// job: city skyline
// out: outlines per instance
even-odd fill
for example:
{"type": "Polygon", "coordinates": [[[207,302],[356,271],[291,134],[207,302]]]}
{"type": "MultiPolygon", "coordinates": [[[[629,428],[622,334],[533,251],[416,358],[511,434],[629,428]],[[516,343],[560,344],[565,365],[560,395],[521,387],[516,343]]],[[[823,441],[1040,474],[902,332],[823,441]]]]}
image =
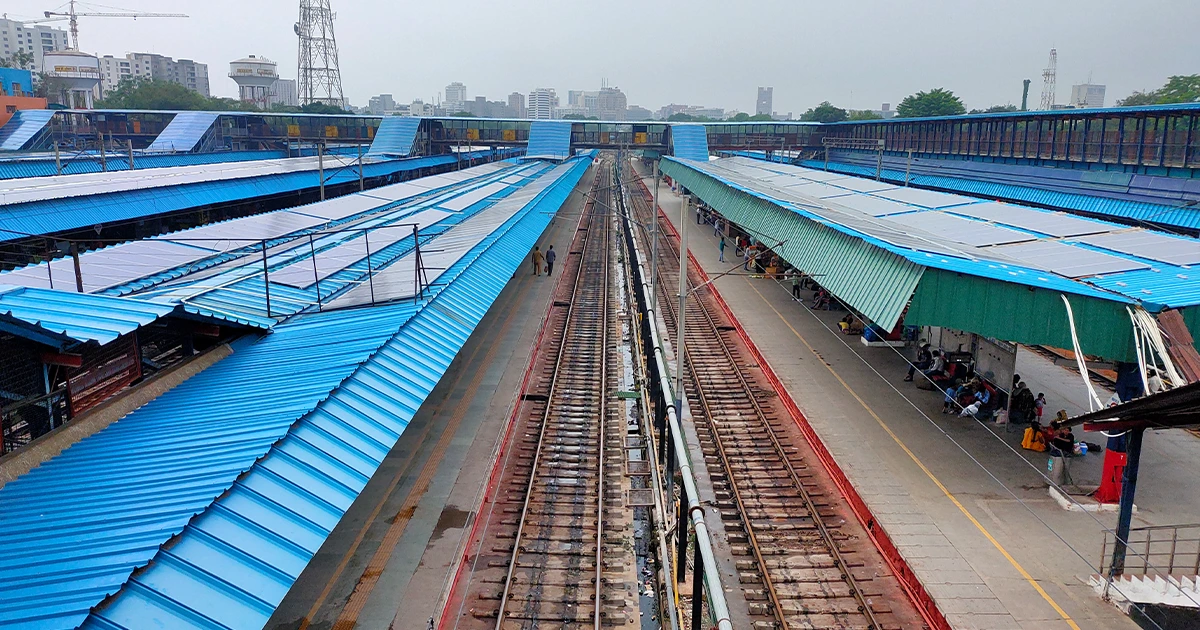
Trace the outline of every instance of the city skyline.
{"type": "MultiPolygon", "coordinates": [[[[373,44],[379,24],[401,19],[434,25],[452,16],[441,6],[396,7],[386,3],[360,2],[353,6],[334,0],[346,95],[354,105],[363,106],[373,94],[392,93],[401,102],[438,96],[450,80],[472,86],[470,95],[502,100],[508,94],[550,85],[564,95],[570,90],[592,89],[602,76],[621,86],[630,103],[653,111],[675,102],[753,113],[757,86],[774,86],[774,111],[797,115],[825,100],[847,109],[873,109],[921,90],[942,86],[957,93],[970,109],[1020,102],[1021,79],[1033,79],[1035,93],[1049,48],[1059,48],[1059,86],[1092,82],[1106,85],[1109,105],[1137,90],[1157,88],[1172,74],[1192,74],[1200,64],[1200,52],[1188,44],[1187,29],[1200,20],[1200,5],[1172,2],[1174,19],[1163,24],[1112,23],[1105,7],[1120,8],[1115,1],[1065,1],[1049,7],[1021,1],[999,15],[941,0],[930,0],[914,7],[873,1],[848,9],[797,7],[781,2],[762,3],[778,18],[753,26],[717,18],[718,12],[675,12],[669,7],[616,2],[648,20],[673,20],[696,37],[641,41],[635,46],[610,46],[611,34],[573,33],[567,24],[604,19],[599,7],[557,7],[538,15],[543,25],[562,24],[534,44],[527,38],[489,40],[488,54],[480,56],[466,47],[448,46],[435,64],[418,63],[415,56],[380,54],[388,45],[373,44]],[[806,31],[804,38],[772,36],[803,20],[838,20],[853,24],[863,44],[842,51],[836,62],[804,63],[805,58],[818,59],[838,38],[819,29],[806,31]],[[997,31],[1021,32],[1021,37],[988,43],[959,31],[937,28],[937,15],[990,20],[997,31]],[[939,50],[955,50],[952,56],[911,46],[923,33],[940,38],[939,50]],[[599,48],[612,53],[582,56],[570,51],[599,48]],[[1055,15],[1071,21],[1073,29],[1054,28],[1055,15]],[[1026,7],[1045,18],[1034,22],[1022,18],[1026,7]],[[646,66],[680,68],[670,73],[645,71],[646,66]]],[[[215,0],[201,8],[180,0],[128,0],[129,10],[186,11],[191,18],[163,20],[79,20],[85,52],[122,56],[130,52],[157,53],[223,67],[230,61],[253,53],[280,61],[280,77],[295,78],[296,39],[291,30],[298,9],[292,0],[269,0],[251,5],[215,0]],[[239,20],[227,20],[235,9],[239,20]]],[[[481,18],[454,31],[465,41],[476,41],[496,29],[524,27],[532,4],[498,5],[467,0],[453,12],[468,10],[481,18]]],[[[405,39],[404,52],[439,45],[442,36],[433,29],[405,39]]],[[[218,96],[236,97],[236,85],[222,74],[213,76],[211,92],[218,96]]],[[[36,19],[42,7],[22,8],[30,14],[9,13],[11,19],[36,19]]],[[[1068,101],[1069,87],[1059,90],[1059,103],[1068,101]]]]}

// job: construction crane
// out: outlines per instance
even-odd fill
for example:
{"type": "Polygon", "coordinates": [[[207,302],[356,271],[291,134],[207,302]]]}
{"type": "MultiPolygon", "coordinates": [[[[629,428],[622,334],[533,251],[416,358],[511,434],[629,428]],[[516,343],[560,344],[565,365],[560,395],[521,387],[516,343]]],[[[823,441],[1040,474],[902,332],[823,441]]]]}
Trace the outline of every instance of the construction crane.
{"type": "Polygon", "coordinates": [[[69,28],[74,49],[79,50],[78,28],[77,17],[116,17],[137,18],[142,17],[165,18],[188,18],[186,14],[170,13],[119,12],[75,12],[76,0],[70,0],[68,12],[62,12],[44,11],[45,18],[61,19],[65,18],[69,19],[69,28]]]}

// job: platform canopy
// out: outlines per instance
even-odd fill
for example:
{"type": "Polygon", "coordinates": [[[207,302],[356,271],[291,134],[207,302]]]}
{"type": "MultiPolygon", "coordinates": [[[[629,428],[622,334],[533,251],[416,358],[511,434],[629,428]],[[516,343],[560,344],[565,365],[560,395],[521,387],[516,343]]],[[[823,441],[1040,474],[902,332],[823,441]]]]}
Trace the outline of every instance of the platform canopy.
{"type": "Polygon", "coordinates": [[[1084,424],[1087,431],[1106,431],[1111,432],[1142,428],[1147,429],[1182,428],[1200,426],[1200,381],[1171,390],[1161,392],[1118,405],[1081,415],[1071,419],[1071,425],[1084,424]]]}
{"type": "Polygon", "coordinates": [[[741,227],[753,233],[795,267],[819,279],[821,284],[876,324],[889,329],[900,323],[949,327],[1016,342],[1073,347],[1064,295],[1069,301],[1079,339],[1086,353],[1125,362],[1136,359],[1128,308],[1139,306],[1153,313],[1179,308],[1190,326],[1194,327],[1200,299],[1194,266],[1200,262],[1200,240],[1027,207],[959,195],[907,188],[879,181],[739,157],[703,162],[665,158],[661,170],[741,227]]]}

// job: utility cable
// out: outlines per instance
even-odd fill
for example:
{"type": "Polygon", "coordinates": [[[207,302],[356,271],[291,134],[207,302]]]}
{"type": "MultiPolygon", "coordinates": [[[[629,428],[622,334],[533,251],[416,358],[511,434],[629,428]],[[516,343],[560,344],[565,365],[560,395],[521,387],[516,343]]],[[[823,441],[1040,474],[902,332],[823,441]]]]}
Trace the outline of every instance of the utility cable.
{"type": "MultiPolygon", "coordinates": [[[[899,395],[986,474],[999,485],[1043,526],[1048,530],[1092,570],[1100,575],[1101,571],[1039,515],[1023,500],[959,442],[932,419],[914,402],[899,390],[859,353],[855,351],[847,342],[806,306],[805,310],[877,376],[899,395]]],[[[1053,481],[1037,466],[1024,457],[1002,438],[985,426],[985,430],[995,439],[1005,446],[1012,454],[1038,473],[1041,477],[1099,525],[1104,532],[1112,533],[1115,537],[1115,532],[1106,526],[1091,512],[1086,509],[1060,486],[1053,481]]],[[[1175,585],[1184,596],[1200,607],[1200,603],[1182,589],[1179,585],[1175,585]]],[[[1131,547],[1127,551],[1147,561],[1148,559],[1131,547]]],[[[904,359],[907,364],[916,367],[893,346],[893,351],[904,359]]],[[[932,379],[918,368],[918,372],[932,383],[932,379]]],[[[965,408],[956,400],[952,400],[953,404],[959,407],[960,411],[965,408]]],[[[1124,597],[1125,595],[1114,584],[1113,588],[1124,597]]],[[[845,307],[847,306],[840,299],[832,297],[845,307]]],[[[791,296],[789,291],[788,296],[796,302],[802,302],[791,296]]],[[[1152,564],[1148,567],[1162,571],[1152,564]]],[[[976,419],[979,424],[984,423],[976,419]]]]}
{"type": "MultiPolygon", "coordinates": [[[[1031,507],[989,469],[940,426],[910,399],[901,392],[861,355],[854,351],[852,347],[815,314],[810,311],[810,315],[824,328],[840,342],[865,365],[916,410],[922,417],[936,428],[947,439],[952,443],[989,477],[1000,486],[1044,527],[1078,557],[1085,565],[1099,574],[1099,568],[1092,564],[1086,557],[1034,511],[1031,507]]],[[[1021,455],[1006,442],[989,429],[988,433],[998,440],[1016,456],[1027,465],[1039,473],[1048,483],[1061,491],[1061,489],[1038,468],[1021,455]]],[[[1133,602],[1114,584],[1110,581],[1109,586],[1115,590],[1135,607],[1144,612],[1144,608],[1133,602]]],[[[1091,513],[1084,510],[1104,531],[1112,532],[1091,513]]],[[[912,365],[897,349],[891,348],[911,366],[912,365]]],[[[1190,600],[1195,601],[1192,597],[1180,588],[1180,592],[1190,600]]],[[[1163,628],[1156,622],[1147,616],[1148,620],[1161,630],[1163,628]]],[[[1082,509],[1080,505],[1064,491],[1064,495],[1082,509]]],[[[831,298],[846,306],[841,300],[831,294],[831,298]]],[[[1135,556],[1142,557],[1137,551],[1129,549],[1135,556]]],[[[963,408],[958,402],[953,401],[958,407],[963,408]]],[[[922,372],[922,376],[929,377],[922,372]]],[[[783,290],[788,291],[780,285],[783,290]]],[[[792,297],[794,301],[799,301],[792,297]]],[[[1200,607],[1200,602],[1196,603],[1200,607]]]]}

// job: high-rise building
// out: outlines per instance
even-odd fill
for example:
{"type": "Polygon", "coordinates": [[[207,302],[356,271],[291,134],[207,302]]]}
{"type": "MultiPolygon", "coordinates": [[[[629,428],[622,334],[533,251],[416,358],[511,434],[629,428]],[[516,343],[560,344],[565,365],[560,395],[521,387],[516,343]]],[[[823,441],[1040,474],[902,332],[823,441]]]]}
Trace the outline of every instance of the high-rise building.
{"type": "Polygon", "coordinates": [[[756,106],[755,111],[756,115],[771,115],[773,112],[773,87],[758,87],[756,106]]]}
{"type": "Polygon", "coordinates": [[[513,92],[508,97],[508,107],[513,110],[515,118],[525,118],[527,114],[525,103],[525,96],[518,92],[513,92]]]}
{"type": "Polygon", "coordinates": [[[1086,83],[1072,86],[1070,104],[1079,108],[1102,108],[1104,105],[1106,86],[1104,85],[1086,83]]]}
{"type": "Polygon", "coordinates": [[[451,114],[466,111],[465,104],[467,100],[466,86],[460,82],[453,82],[445,87],[445,98],[444,107],[447,113],[451,114]]]}
{"type": "Polygon", "coordinates": [[[604,87],[598,92],[597,105],[598,113],[601,120],[606,120],[617,121],[624,120],[627,107],[627,97],[619,88],[611,87],[604,87]]]}
{"type": "Polygon", "coordinates": [[[44,53],[69,49],[67,31],[42,25],[27,25],[21,22],[7,19],[0,19],[0,57],[11,57],[15,52],[28,52],[33,58],[32,64],[27,68],[35,73],[54,70],[44,68],[44,53]]]}
{"type": "Polygon", "coordinates": [[[297,83],[295,79],[290,79],[278,78],[272,86],[272,91],[270,97],[269,105],[279,105],[293,107],[299,106],[297,83]]]}
{"type": "Polygon", "coordinates": [[[367,110],[373,115],[386,115],[396,110],[396,104],[392,94],[380,94],[369,99],[367,110]]]}
{"type": "Polygon", "coordinates": [[[636,105],[629,105],[626,110],[626,120],[635,121],[648,121],[653,119],[653,112],[643,107],[636,105]]]}
{"type": "Polygon", "coordinates": [[[124,78],[143,78],[168,81],[182,85],[205,96],[210,96],[210,84],[207,64],[198,63],[187,59],[176,60],[159,54],[143,53],[129,53],[123,58],[118,58],[108,55],[100,58],[102,81],[102,88],[106,93],[116,88],[124,78]]]}
{"type": "Polygon", "coordinates": [[[527,117],[531,119],[552,119],[556,110],[559,104],[558,98],[553,88],[537,88],[529,93],[527,105],[527,117]]]}
{"type": "Polygon", "coordinates": [[[433,115],[433,110],[434,108],[432,104],[426,104],[420,99],[415,99],[409,106],[409,116],[429,116],[433,115]]]}

